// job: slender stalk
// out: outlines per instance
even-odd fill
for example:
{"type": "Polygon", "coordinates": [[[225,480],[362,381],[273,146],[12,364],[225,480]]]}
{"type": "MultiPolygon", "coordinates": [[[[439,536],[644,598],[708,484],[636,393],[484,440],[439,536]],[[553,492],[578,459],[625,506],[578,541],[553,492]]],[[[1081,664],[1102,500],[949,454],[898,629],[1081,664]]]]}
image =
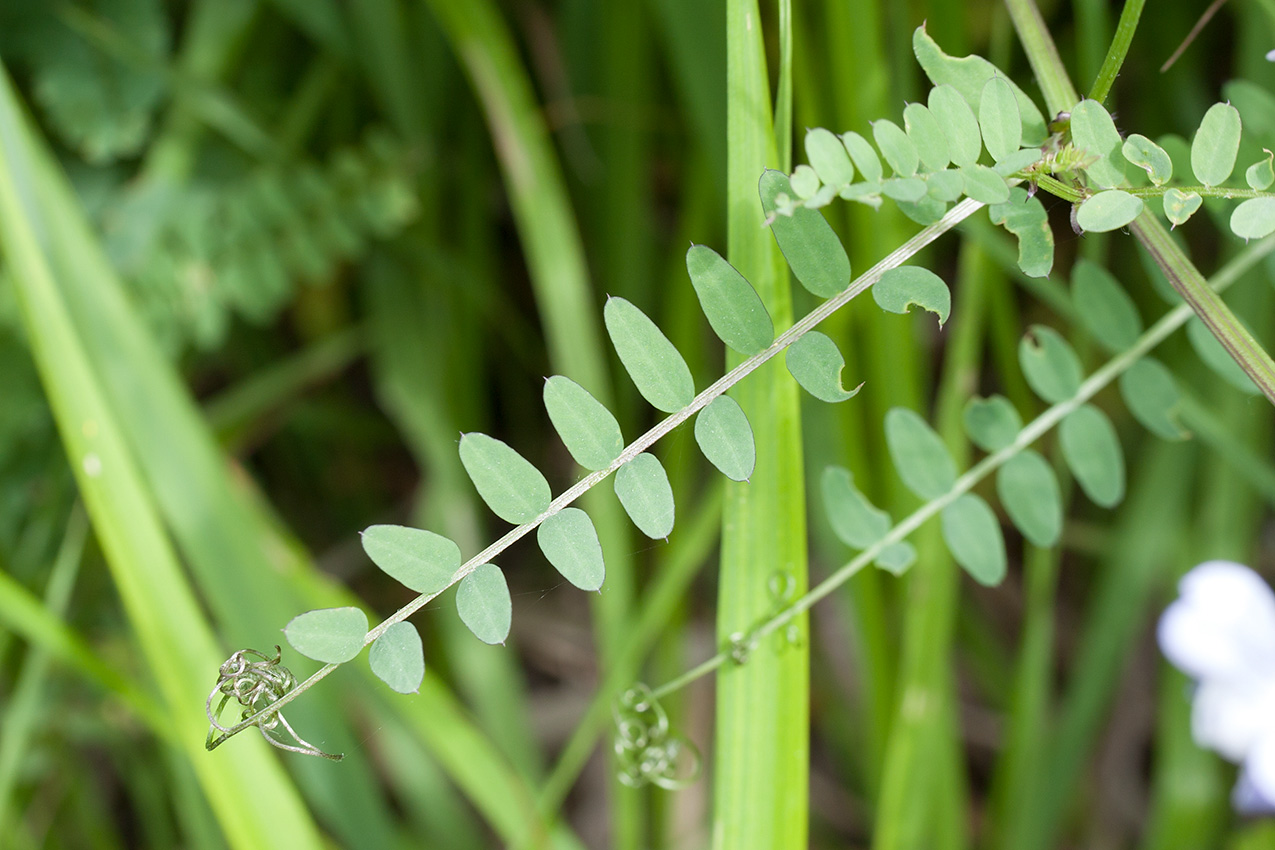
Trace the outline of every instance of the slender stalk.
{"type": "Polygon", "coordinates": [[[1063,65],[1052,37],[1046,27],[1034,0],[1006,0],[1006,6],[1046,101],[1049,113],[1054,114],[1070,110],[1080,98],[1063,65]]]}
{"type": "Polygon", "coordinates": [[[1145,0],[1126,0],[1119,19],[1115,35],[1088,96],[1091,99],[1101,103],[1105,101],[1125,59],[1137,28],[1145,0]]]}

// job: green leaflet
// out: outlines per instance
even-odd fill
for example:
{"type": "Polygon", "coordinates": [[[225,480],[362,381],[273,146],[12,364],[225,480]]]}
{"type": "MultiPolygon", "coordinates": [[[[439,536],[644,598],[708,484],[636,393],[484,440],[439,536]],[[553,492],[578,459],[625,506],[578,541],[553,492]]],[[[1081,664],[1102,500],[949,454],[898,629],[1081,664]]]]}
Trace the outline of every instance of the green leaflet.
{"type": "Polygon", "coordinates": [[[1275,181],[1275,157],[1270,150],[1266,150],[1267,156],[1247,168],[1245,174],[1245,179],[1250,188],[1260,191],[1268,189],[1275,181]]]}
{"type": "Polygon", "coordinates": [[[1241,120],[1239,112],[1230,104],[1216,103],[1206,112],[1191,144],[1191,164],[1192,170],[1199,182],[1206,186],[1216,186],[1226,181],[1233,171],[1239,148],[1241,136],[1241,120]]]}
{"type": "MultiPolygon", "coordinates": [[[[707,246],[695,245],[688,250],[686,260],[688,272],[702,308],[713,330],[724,343],[739,353],[750,356],[764,350],[774,339],[773,322],[762,301],[752,285],[717,252],[707,246]]],[[[840,142],[833,137],[833,141],[840,149],[840,142]]]]}
{"type": "Polygon", "coordinates": [[[818,331],[809,331],[787,348],[785,357],[787,368],[799,385],[813,396],[825,402],[835,403],[847,400],[857,394],[862,384],[849,391],[844,390],[841,380],[841,374],[845,364],[844,359],[834,341],[818,331]]]}
{"type": "Polygon", "coordinates": [[[840,137],[851,159],[867,183],[878,183],[884,178],[884,170],[875,149],[861,134],[850,130],[840,137]]]}
{"type": "Polygon", "coordinates": [[[1010,200],[1010,188],[1005,178],[987,166],[974,164],[964,166],[959,170],[963,180],[964,193],[972,199],[988,205],[1002,204],[1010,200]]]}
{"type": "Polygon", "coordinates": [[[837,537],[848,546],[862,550],[881,539],[890,530],[892,523],[889,514],[873,506],[854,485],[852,473],[848,469],[838,466],[830,466],[825,469],[821,478],[821,491],[825,510],[829,523],[837,537]]]}
{"type": "Polygon", "coordinates": [[[1153,433],[1167,440],[1181,440],[1190,435],[1178,421],[1178,409],[1181,398],[1174,376],[1163,364],[1151,357],[1142,357],[1119,376],[1119,388],[1126,405],[1137,420],[1153,433]]]}
{"type": "Polygon", "coordinates": [[[1110,189],[1099,193],[1085,200],[1080,206],[1076,215],[1076,222],[1086,232],[1108,232],[1128,225],[1141,214],[1144,204],[1141,198],[1116,189],[1110,189]]]}
{"type": "Polygon", "coordinates": [[[807,290],[821,298],[829,298],[843,291],[849,285],[851,274],[850,261],[840,241],[821,214],[816,210],[797,208],[790,217],[776,213],[776,197],[789,190],[788,179],[782,172],[766,170],[760,179],[759,188],[763,209],[770,221],[771,230],[793,273],[807,290]]]}
{"type": "Polygon", "coordinates": [[[673,413],[690,404],[694,397],[694,383],[685,361],[673,345],[647,316],[629,301],[618,297],[609,297],[604,308],[604,321],[613,345],[630,377],[644,398],[657,409],[667,413],[673,413]]]}
{"type": "Polygon", "coordinates": [[[1244,201],[1235,208],[1230,219],[1230,227],[1236,235],[1247,240],[1266,237],[1275,231],[1275,198],[1255,198],[1244,201]]]}
{"type": "Polygon", "coordinates": [[[450,586],[453,577],[462,565],[461,550],[452,540],[429,531],[394,525],[373,525],[361,532],[361,543],[368,556],[382,571],[417,593],[435,595],[450,586]]]}
{"type": "Polygon", "coordinates": [[[753,433],[746,416],[738,403],[728,396],[722,395],[705,407],[696,417],[694,432],[696,440],[706,458],[720,471],[733,481],[746,481],[752,474],[757,459],[753,433]]]}
{"type": "Polygon", "coordinates": [[[945,169],[951,160],[950,150],[947,133],[937,119],[925,105],[917,103],[910,103],[902,110],[906,134],[912,141],[917,151],[921,164],[930,171],[937,172],[945,169]]]}
{"type": "Polygon", "coordinates": [[[1092,186],[1102,188],[1117,187],[1127,185],[1126,168],[1127,161],[1122,152],[1123,142],[1111,116],[1103,106],[1095,101],[1086,99],[1082,101],[1073,108],[1070,120],[1072,140],[1075,147],[1086,152],[1092,159],[1084,169],[1092,186]]]}
{"type": "Polygon", "coordinates": [[[461,620],[479,640],[492,645],[504,643],[508,636],[512,617],[512,604],[506,580],[500,568],[489,563],[478,567],[461,581],[457,589],[456,598],[457,610],[461,620]]]}
{"type": "Polygon", "coordinates": [[[284,629],[286,639],[295,650],[308,658],[325,663],[343,663],[356,657],[361,649],[368,630],[367,616],[359,609],[352,606],[308,611],[292,619],[284,629]]]}
{"type": "Polygon", "coordinates": [[[653,539],[666,539],[674,526],[675,510],[673,495],[666,472],[656,457],[649,453],[642,453],[627,463],[618,470],[615,477],[615,492],[629,517],[642,533],[653,539]]]}
{"type": "Polygon", "coordinates": [[[928,190],[927,182],[921,178],[913,176],[914,177],[891,178],[884,181],[881,185],[881,193],[898,202],[916,202],[926,197],[928,190]]]}
{"type": "MultiPolygon", "coordinates": [[[[927,194],[934,199],[947,203],[959,200],[965,192],[965,179],[960,171],[950,170],[943,170],[926,175],[925,181],[927,188],[927,194]]],[[[1000,200],[1008,199],[1008,189],[1006,188],[1005,197],[1000,200]]]]}
{"type": "Polygon", "coordinates": [[[1115,352],[1124,351],[1133,345],[1142,332],[1142,322],[1136,306],[1126,291],[1106,269],[1085,259],[1079,259],[1073,268],[1071,286],[1072,299],[1081,323],[1096,340],[1109,350],[1115,352]]]}
{"type": "Polygon", "coordinates": [[[1059,538],[1063,522],[1062,502],[1059,484],[1051,466],[1038,452],[1026,449],[1008,460],[997,472],[997,492],[1001,503],[1015,525],[1032,544],[1042,547],[1053,546],[1059,538]]]}
{"type": "Polygon", "coordinates": [[[543,475],[530,463],[505,443],[487,435],[475,432],[461,435],[459,452],[462,463],[479,494],[491,510],[502,519],[516,525],[529,522],[547,510],[551,501],[551,491],[543,475]]]}
{"type": "Polygon", "coordinates": [[[544,404],[555,429],[575,461],[585,468],[594,471],[606,468],[621,454],[624,444],[621,430],[614,416],[584,388],[564,376],[554,376],[547,379],[543,391],[544,404]]]}
{"type": "Polygon", "coordinates": [[[415,627],[409,622],[400,622],[392,625],[373,643],[369,652],[369,663],[374,674],[396,692],[404,694],[417,693],[423,679],[425,668],[421,638],[415,627]]]}
{"type": "Polygon", "coordinates": [[[1065,460],[1072,473],[1088,497],[1102,507],[1113,507],[1121,501],[1124,495],[1125,479],[1123,454],[1113,425],[1104,413],[1092,405],[1084,405],[1064,418],[1059,429],[1059,438],[1065,460]]]}
{"type": "Polygon", "coordinates": [[[887,442],[893,464],[907,488],[923,499],[931,500],[948,493],[957,478],[955,464],[943,441],[921,416],[909,409],[896,407],[887,412],[884,423],[887,442]]]}
{"type": "Polygon", "coordinates": [[[899,200],[897,204],[899,210],[911,220],[923,226],[933,224],[940,220],[947,210],[946,204],[927,195],[916,201],[899,200]]]}
{"type": "Polygon", "coordinates": [[[1184,223],[1199,209],[1202,203],[1202,198],[1197,192],[1186,192],[1174,187],[1167,190],[1163,197],[1163,207],[1165,215],[1174,227],[1184,223]]]}
{"type": "Polygon", "coordinates": [[[946,134],[949,155],[952,162],[961,167],[968,167],[976,164],[982,149],[982,139],[978,121],[968,103],[954,87],[948,84],[932,87],[927,99],[929,111],[946,134]]]}
{"type": "Polygon", "coordinates": [[[919,152],[911,138],[893,122],[887,119],[879,119],[872,124],[873,138],[883,157],[898,177],[911,177],[916,174],[920,163],[919,152]]]}
{"type": "Polygon", "coordinates": [[[1162,185],[1172,178],[1173,164],[1169,155],[1164,149],[1148,138],[1139,134],[1132,134],[1122,144],[1122,153],[1128,161],[1146,171],[1152,183],[1158,186],[1162,185]]]}
{"type": "Polygon", "coordinates": [[[966,433],[975,444],[985,451],[992,452],[998,451],[1012,443],[1022,428],[1022,421],[1016,409],[1008,399],[998,394],[986,399],[975,397],[968,401],[963,412],[963,422],[966,433]]]}
{"type": "Polygon", "coordinates": [[[995,76],[984,85],[979,105],[978,118],[984,145],[995,162],[999,163],[1018,151],[1022,141],[1022,122],[1016,97],[1009,83],[1002,76],[995,76]]]}
{"type": "Polygon", "coordinates": [[[941,524],[943,537],[955,560],[978,582],[986,586],[995,586],[1003,580],[1006,573],[1007,563],[1004,540],[995,514],[982,498],[966,492],[945,508],[941,514],[941,524]]]}
{"type": "Polygon", "coordinates": [[[1186,329],[1188,340],[1198,356],[1212,371],[1232,386],[1246,394],[1255,395],[1260,393],[1259,389],[1230,355],[1222,344],[1198,317],[1193,317],[1187,322],[1186,329]]]}
{"type": "Polygon", "coordinates": [[[940,328],[944,325],[950,315],[951,295],[946,283],[934,273],[925,268],[916,266],[900,266],[886,271],[872,288],[873,297],[877,304],[886,311],[901,314],[907,313],[912,306],[918,306],[937,315],[940,328]]]}
{"type": "Polygon", "coordinates": [[[915,562],[917,555],[915,548],[904,540],[889,545],[883,548],[874,561],[876,566],[895,575],[901,575],[915,562]]]}
{"type": "Polygon", "coordinates": [[[1013,187],[1008,202],[989,207],[989,217],[994,224],[1002,225],[1018,239],[1018,264],[1023,273],[1030,277],[1047,277],[1052,267],[1054,248],[1054,238],[1043,206],[1037,197],[1028,197],[1026,190],[1021,187],[1013,187]]]}
{"type": "Polygon", "coordinates": [[[855,175],[855,169],[845,147],[836,135],[824,128],[815,128],[807,132],[804,144],[808,162],[823,183],[838,187],[853,182],[855,175]]]}
{"type": "Polygon", "coordinates": [[[820,177],[813,167],[803,164],[796,167],[791,175],[790,184],[793,194],[799,199],[806,201],[813,199],[820,190],[822,182],[820,177]]]}
{"type": "Polygon", "coordinates": [[[1073,398],[1078,390],[1083,376],[1083,372],[1079,359],[1069,344],[1054,329],[1041,325],[1033,325],[1020,341],[1019,350],[1019,361],[1025,377],[1032,390],[1045,401],[1054,404],[1073,398]]]}
{"type": "Polygon", "coordinates": [[[580,508],[568,507],[546,519],[537,530],[537,541],[545,557],[563,577],[576,587],[585,591],[596,591],[602,586],[605,576],[604,558],[597,532],[589,516],[580,508]]]}
{"type": "Polygon", "coordinates": [[[1029,147],[1010,154],[993,166],[993,171],[999,175],[1007,179],[1037,163],[1043,158],[1043,151],[1039,148],[1029,147]]]}

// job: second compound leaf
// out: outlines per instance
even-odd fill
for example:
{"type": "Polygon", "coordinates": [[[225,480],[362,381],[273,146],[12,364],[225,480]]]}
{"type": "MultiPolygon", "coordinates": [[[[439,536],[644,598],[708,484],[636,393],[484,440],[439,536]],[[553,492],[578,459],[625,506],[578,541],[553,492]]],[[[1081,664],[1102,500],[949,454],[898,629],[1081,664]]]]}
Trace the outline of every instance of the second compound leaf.
{"type": "Polygon", "coordinates": [[[882,538],[890,529],[892,524],[889,514],[871,504],[863,494],[855,487],[852,474],[848,469],[838,466],[828,466],[821,476],[821,490],[826,515],[835,534],[845,544],[856,549],[865,549],[882,538]]]}
{"type": "Polygon", "coordinates": [[[1071,345],[1050,327],[1034,324],[1020,342],[1019,351],[1019,361],[1025,377],[1034,392],[1045,401],[1054,404],[1073,397],[1079,388],[1083,375],[1081,364],[1071,345]]]}
{"type": "Polygon", "coordinates": [[[1048,462],[1037,452],[1027,449],[1012,457],[997,471],[997,492],[1002,505],[1014,524],[1032,544],[1041,547],[1053,546],[1059,539],[1063,521],[1061,493],[1057,478],[1048,462]]]}
{"type": "Polygon", "coordinates": [[[1157,360],[1150,357],[1143,357],[1122,373],[1119,379],[1119,388],[1129,410],[1142,425],[1163,439],[1174,441],[1184,439],[1189,435],[1178,420],[1181,397],[1175,378],[1170,370],[1157,360]]]}
{"type": "Polygon", "coordinates": [[[999,394],[985,399],[976,397],[969,400],[965,406],[963,413],[963,422],[967,434],[974,443],[985,451],[992,452],[999,451],[1012,443],[1022,427],[1022,421],[1016,409],[1008,399],[999,394]]]}
{"type": "Polygon", "coordinates": [[[1072,473],[1088,497],[1102,507],[1113,507],[1123,499],[1125,485],[1125,475],[1123,454],[1113,425],[1102,411],[1091,405],[1084,405],[1064,418],[1059,429],[1059,438],[1065,460],[1072,473]]]}
{"type": "Polygon", "coordinates": [[[946,494],[955,482],[957,473],[955,464],[946,446],[938,435],[920,415],[910,409],[897,407],[888,411],[885,418],[885,433],[892,461],[905,485],[920,498],[930,500],[946,494]]]}

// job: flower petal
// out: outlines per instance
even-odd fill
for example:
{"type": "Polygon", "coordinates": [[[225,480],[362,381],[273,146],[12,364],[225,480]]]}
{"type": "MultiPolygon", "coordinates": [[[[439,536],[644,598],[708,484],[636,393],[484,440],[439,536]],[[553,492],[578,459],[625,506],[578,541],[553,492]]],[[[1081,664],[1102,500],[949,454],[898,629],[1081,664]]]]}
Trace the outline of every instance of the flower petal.
{"type": "Polygon", "coordinates": [[[1181,597],[1169,606],[1159,622],[1158,635],[1162,650],[1174,665],[1195,679],[1275,679],[1275,596],[1262,578],[1245,566],[1228,561],[1210,561],[1193,568],[1180,582],[1181,597]]]}
{"type": "MultiPolygon", "coordinates": [[[[1204,679],[1195,694],[1192,715],[1192,735],[1198,744],[1216,751],[1232,762],[1239,763],[1248,759],[1256,747],[1275,732],[1271,721],[1275,714],[1275,680],[1251,681],[1204,679]]],[[[1270,788],[1275,792],[1275,783],[1270,788]]],[[[1275,769],[1275,758],[1271,765],[1275,769]]]]}
{"type": "Polygon", "coordinates": [[[1237,802],[1236,808],[1242,811],[1269,813],[1275,812],[1275,727],[1268,723],[1267,731],[1255,744],[1244,764],[1239,783],[1235,786],[1238,793],[1241,784],[1246,784],[1252,795],[1245,801],[1249,806],[1241,809],[1237,802]]]}

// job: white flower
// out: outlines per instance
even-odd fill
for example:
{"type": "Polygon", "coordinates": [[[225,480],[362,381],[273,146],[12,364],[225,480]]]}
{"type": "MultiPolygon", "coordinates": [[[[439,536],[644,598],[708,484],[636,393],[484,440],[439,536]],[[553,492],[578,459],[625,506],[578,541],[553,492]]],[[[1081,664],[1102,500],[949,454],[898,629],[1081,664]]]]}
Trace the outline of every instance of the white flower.
{"type": "Polygon", "coordinates": [[[1170,605],[1159,621],[1158,636],[1162,651],[1173,664],[1197,682],[1192,713],[1192,734],[1197,743],[1242,766],[1240,778],[1232,795],[1232,802],[1239,811],[1250,813],[1275,811],[1275,593],[1252,569],[1229,561],[1208,561],[1190,570],[1179,583],[1180,598],[1170,605]]]}
{"type": "Polygon", "coordinates": [[[1266,59],[1269,61],[1275,62],[1275,50],[1272,50],[1266,54],[1266,59]]]}

